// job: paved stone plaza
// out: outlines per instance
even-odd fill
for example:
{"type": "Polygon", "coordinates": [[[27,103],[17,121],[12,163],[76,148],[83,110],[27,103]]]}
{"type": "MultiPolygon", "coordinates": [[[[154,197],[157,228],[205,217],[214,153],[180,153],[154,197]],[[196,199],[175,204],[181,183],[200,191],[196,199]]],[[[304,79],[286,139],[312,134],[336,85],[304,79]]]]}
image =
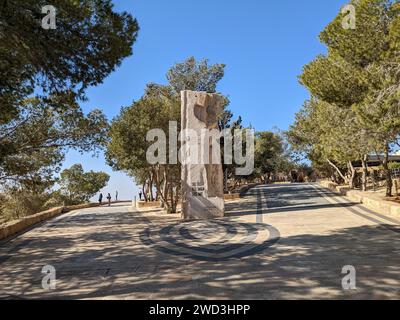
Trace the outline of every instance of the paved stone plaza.
{"type": "Polygon", "coordinates": [[[164,216],[158,210],[138,212],[126,205],[86,209],[66,214],[41,225],[9,242],[0,244],[0,299],[39,299],[43,298],[94,299],[340,299],[389,299],[400,298],[400,218],[375,213],[315,185],[307,184],[281,185],[261,186],[250,190],[247,196],[239,201],[227,203],[227,218],[209,221],[180,222],[177,215],[164,216]],[[343,291],[341,268],[346,265],[353,265],[357,271],[357,290],[343,291]],[[41,270],[44,265],[53,265],[56,270],[57,285],[54,291],[43,291],[41,270]]]}

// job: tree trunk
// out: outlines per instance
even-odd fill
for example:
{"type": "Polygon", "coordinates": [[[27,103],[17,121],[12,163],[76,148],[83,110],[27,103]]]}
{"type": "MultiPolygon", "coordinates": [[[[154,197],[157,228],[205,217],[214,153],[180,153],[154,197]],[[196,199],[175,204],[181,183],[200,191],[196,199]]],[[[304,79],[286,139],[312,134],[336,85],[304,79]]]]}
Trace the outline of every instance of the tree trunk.
{"type": "Polygon", "coordinates": [[[161,191],[161,197],[162,207],[165,208],[166,206],[166,201],[167,183],[168,183],[167,174],[165,170],[164,169],[163,176],[163,185],[161,191]]]}
{"type": "Polygon", "coordinates": [[[385,149],[385,154],[383,162],[383,166],[386,178],[386,197],[392,197],[392,185],[393,187],[392,180],[391,171],[389,168],[389,146],[390,145],[386,144],[385,149]]]}
{"type": "Polygon", "coordinates": [[[349,178],[348,182],[350,189],[354,189],[355,187],[356,170],[355,169],[351,161],[349,161],[348,164],[349,174],[349,178]]]}
{"type": "Polygon", "coordinates": [[[177,208],[179,203],[181,200],[182,199],[180,195],[181,193],[181,186],[179,183],[175,188],[175,198],[174,203],[175,211],[178,212],[177,208]]]}
{"type": "Polygon", "coordinates": [[[172,184],[171,182],[170,187],[170,192],[171,208],[171,213],[176,213],[177,211],[177,201],[176,201],[172,184]]]}
{"type": "Polygon", "coordinates": [[[224,193],[228,193],[229,190],[228,185],[228,168],[225,168],[224,173],[224,193]]]}
{"type": "Polygon", "coordinates": [[[348,182],[348,179],[347,179],[336,165],[328,159],[327,160],[328,164],[332,166],[343,180],[346,182],[348,182]]]}
{"type": "Polygon", "coordinates": [[[142,188],[142,192],[144,197],[145,202],[146,202],[148,201],[146,191],[146,186],[147,182],[145,181],[143,184],[142,188]]]}
{"type": "Polygon", "coordinates": [[[161,174],[161,170],[158,166],[157,170],[154,171],[154,181],[156,189],[156,201],[160,201],[158,200],[161,199],[160,202],[162,202],[161,187],[161,180],[160,178],[161,174]]]}
{"type": "Polygon", "coordinates": [[[167,213],[168,214],[173,213],[173,207],[172,209],[173,200],[171,196],[171,190],[170,182],[168,181],[166,189],[165,200],[165,206],[167,213]]]}
{"type": "Polygon", "coordinates": [[[362,191],[367,191],[367,185],[368,167],[368,155],[364,155],[364,156],[361,162],[362,162],[362,169],[363,167],[362,176],[362,191]]]}
{"type": "Polygon", "coordinates": [[[161,207],[167,210],[167,212],[169,208],[168,199],[168,195],[166,190],[166,186],[168,182],[168,177],[167,172],[165,168],[162,169],[162,180],[160,179],[161,173],[161,169],[159,168],[156,174],[156,180],[155,178],[156,184],[157,194],[159,198],[161,203],[161,207]]]}
{"type": "Polygon", "coordinates": [[[154,200],[153,191],[153,184],[154,180],[155,176],[154,178],[154,173],[152,172],[150,176],[149,183],[149,197],[151,202],[155,201],[154,200]]]}

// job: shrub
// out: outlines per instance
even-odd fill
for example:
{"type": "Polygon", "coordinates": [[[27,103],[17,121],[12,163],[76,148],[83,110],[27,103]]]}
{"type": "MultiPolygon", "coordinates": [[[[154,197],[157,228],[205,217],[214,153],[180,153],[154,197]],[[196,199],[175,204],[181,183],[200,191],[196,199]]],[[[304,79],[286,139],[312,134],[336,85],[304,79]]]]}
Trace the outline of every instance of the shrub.
{"type": "Polygon", "coordinates": [[[1,210],[2,218],[7,221],[9,220],[22,218],[22,217],[40,212],[48,209],[51,207],[46,206],[46,202],[49,200],[50,196],[49,194],[45,193],[40,194],[29,191],[23,190],[11,190],[4,194],[3,195],[1,210]]]}
{"type": "Polygon", "coordinates": [[[72,198],[68,195],[63,193],[61,190],[58,190],[52,193],[50,198],[47,202],[46,205],[53,207],[65,206],[76,205],[84,203],[85,201],[81,199],[76,199],[72,198]]]}
{"type": "Polygon", "coordinates": [[[392,170],[396,169],[400,169],[400,163],[394,162],[390,162],[388,165],[389,169],[392,170]]]}

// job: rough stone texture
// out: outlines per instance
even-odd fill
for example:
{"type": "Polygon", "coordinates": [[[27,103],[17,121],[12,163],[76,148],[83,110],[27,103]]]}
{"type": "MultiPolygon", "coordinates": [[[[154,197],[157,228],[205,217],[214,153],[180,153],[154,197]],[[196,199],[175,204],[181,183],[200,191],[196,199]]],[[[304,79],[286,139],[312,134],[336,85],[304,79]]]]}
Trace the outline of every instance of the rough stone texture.
{"type": "MultiPolygon", "coordinates": [[[[211,219],[224,216],[224,201],[222,164],[211,164],[216,162],[210,161],[209,164],[202,164],[206,161],[200,161],[198,165],[192,161],[188,164],[182,163],[182,215],[185,220],[200,219],[211,219]]],[[[207,129],[211,130],[218,129],[218,116],[223,109],[224,103],[224,99],[220,95],[214,94],[209,94],[204,92],[182,91],[181,94],[182,103],[181,107],[182,127],[182,133],[186,130],[195,130],[200,138],[202,130],[207,129]]],[[[195,141],[188,139],[182,142],[182,148],[191,151],[204,149],[204,142],[201,138],[195,141]]],[[[211,159],[213,153],[212,144],[210,144],[208,157],[211,159]]],[[[186,157],[190,157],[190,154],[186,153],[186,157]]]]}

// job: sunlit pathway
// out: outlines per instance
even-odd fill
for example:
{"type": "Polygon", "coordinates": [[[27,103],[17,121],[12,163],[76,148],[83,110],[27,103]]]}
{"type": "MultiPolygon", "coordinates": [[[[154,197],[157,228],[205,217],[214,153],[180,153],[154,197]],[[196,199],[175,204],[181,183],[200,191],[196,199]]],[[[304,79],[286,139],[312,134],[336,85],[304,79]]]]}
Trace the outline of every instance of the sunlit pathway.
{"type": "Polygon", "coordinates": [[[167,216],[156,211],[144,213],[136,212],[127,205],[87,209],[67,214],[46,223],[8,242],[0,244],[0,298],[38,299],[44,298],[97,299],[302,299],[312,298],[327,299],[347,298],[351,299],[400,298],[400,241],[399,218],[379,215],[316,186],[305,184],[261,186],[249,191],[247,197],[227,205],[229,215],[225,219],[206,222],[180,222],[177,215],[167,216]],[[357,290],[346,291],[342,289],[342,268],[347,265],[355,266],[357,273],[357,290]],[[56,289],[51,291],[43,290],[41,269],[48,264],[56,269],[56,289]]]}

